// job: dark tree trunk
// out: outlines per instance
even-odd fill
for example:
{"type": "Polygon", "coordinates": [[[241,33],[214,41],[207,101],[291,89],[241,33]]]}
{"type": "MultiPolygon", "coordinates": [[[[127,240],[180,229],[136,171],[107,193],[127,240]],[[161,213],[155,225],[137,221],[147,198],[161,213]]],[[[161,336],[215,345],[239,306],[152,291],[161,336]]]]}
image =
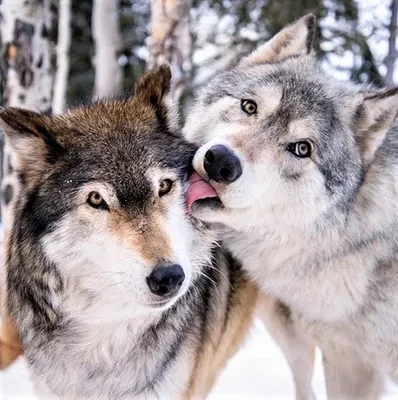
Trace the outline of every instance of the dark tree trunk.
{"type": "Polygon", "coordinates": [[[385,85],[388,87],[394,87],[394,73],[396,61],[398,54],[396,46],[397,27],[398,7],[398,0],[392,0],[390,8],[391,13],[391,17],[389,27],[389,45],[388,54],[386,58],[385,63],[387,70],[385,78],[385,85]]]}

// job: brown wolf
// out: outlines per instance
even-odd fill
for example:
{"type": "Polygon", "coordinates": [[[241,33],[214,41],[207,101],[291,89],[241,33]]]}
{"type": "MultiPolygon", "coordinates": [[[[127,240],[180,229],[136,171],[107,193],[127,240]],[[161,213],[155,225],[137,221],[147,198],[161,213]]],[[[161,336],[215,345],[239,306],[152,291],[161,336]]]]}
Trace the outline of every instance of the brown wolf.
{"type": "Polygon", "coordinates": [[[170,70],[165,67],[143,76],[132,99],[104,101],[73,110],[61,116],[52,117],[14,108],[0,110],[1,126],[17,156],[21,190],[15,209],[15,220],[7,250],[7,311],[20,336],[31,373],[39,391],[52,396],[72,398],[182,398],[205,397],[222,368],[244,339],[251,323],[258,296],[256,287],[247,280],[239,264],[227,253],[214,246],[214,233],[207,225],[187,216],[185,198],[192,160],[196,149],[179,135],[174,110],[166,101],[170,85],[170,70]]]}

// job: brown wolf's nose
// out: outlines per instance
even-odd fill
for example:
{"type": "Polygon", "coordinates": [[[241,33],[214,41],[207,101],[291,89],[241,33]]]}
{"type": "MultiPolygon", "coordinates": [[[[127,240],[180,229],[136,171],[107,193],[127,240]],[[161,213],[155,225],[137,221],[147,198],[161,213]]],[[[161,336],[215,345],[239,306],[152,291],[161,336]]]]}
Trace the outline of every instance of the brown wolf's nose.
{"type": "Polygon", "coordinates": [[[241,164],[237,156],[235,156],[233,152],[223,145],[215,145],[206,152],[204,159],[204,168],[209,178],[217,182],[227,183],[231,183],[237,180],[242,174],[241,164]]]}
{"type": "Polygon", "coordinates": [[[175,294],[180,288],[185,278],[184,271],[180,265],[174,264],[175,265],[162,266],[157,266],[147,278],[147,283],[149,288],[151,292],[159,296],[169,296],[175,294]]]}

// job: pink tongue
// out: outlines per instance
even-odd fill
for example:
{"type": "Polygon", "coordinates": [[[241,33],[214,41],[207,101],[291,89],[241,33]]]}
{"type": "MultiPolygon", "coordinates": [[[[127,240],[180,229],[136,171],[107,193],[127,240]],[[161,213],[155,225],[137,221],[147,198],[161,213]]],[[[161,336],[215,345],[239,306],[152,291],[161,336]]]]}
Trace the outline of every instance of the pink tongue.
{"type": "Polygon", "coordinates": [[[189,214],[192,204],[196,201],[200,199],[209,198],[213,198],[218,197],[217,194],[211,185],[204,180],[195,172],[191,176],[189,180],[189,185],[187,199],[187,210],[189,214]]]}

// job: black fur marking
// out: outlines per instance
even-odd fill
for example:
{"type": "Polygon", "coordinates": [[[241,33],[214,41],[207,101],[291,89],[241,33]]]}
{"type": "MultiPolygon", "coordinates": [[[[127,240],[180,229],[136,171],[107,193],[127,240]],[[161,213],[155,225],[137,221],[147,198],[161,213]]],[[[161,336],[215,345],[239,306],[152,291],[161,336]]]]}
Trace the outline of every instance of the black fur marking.
{"type": "Polygon", "coordinates": [[[224,256],[229,267],[228,270],[228,277],[230,284],[228,287],[229,288],[228,295],[227,306],[225,314],[228,317],[224,320],[222,332],[225,332],[229,321],[229,316],[231,315],[230,310],[233,305],[233,299],[235,292],[238,288],[237,287],[239,280],[239,275],[243,273],[241,264],[238,260],[234,258],[230,252],[225,251],[221,254],[224,256]]]}
{"type": "Polygon", "coordinates": [[[284,173],[283,176],[286,180],[295,181],[297,181],[301,179],[302,178],[302,174],[298,172],[299,173],[284,173]]]}
{"type": "Polygon", "coordinates": [[[14,191],[12,185],[8,184],[7,184],[3,190],[2,196],[4,204],[6,205],[10,204],[11,201],[13,197],[13,193],[14,191]]]}
{"type": "Polygon", "coordinates": [[[396,87],[386,91],[380,92],[375,93],[365,97],[365,102],[366,100],[370,100],[377,99],[378,100],[387,98],[395,95],[398,94],[398,87],[396,87]]]}
{"type": "Polygon", "coordinates": [[[306,44],[307,54],[310,54],[312,50],[315,37],[316,29],[316,17],[312,14],[311,14],[307,16],[306,20],[308,32],[306,40],[306,44]]]}
{"type": "Polygon", "coordinates": [[[51,207],[52,200],[51,202],[50,198],[47,204],[42,202],[40,198],[41,196],[38,189],[29,194],[27,202],[22,215],[29,231],[33,233],[37,238],[41,238],[44,233],[49,233],[56,222],[60,220],[62,216],[66,213],[67,209],[62,207],[51,207]]]}
{"type": "Polygon", "coordinates": [[[48,131],[41,126],[38,126],[37,129],[38,132],[44,141],[48,150],[46,154],[46,161],[51,164],[54,164],[66,151],[55,139],[48,131]]]}

